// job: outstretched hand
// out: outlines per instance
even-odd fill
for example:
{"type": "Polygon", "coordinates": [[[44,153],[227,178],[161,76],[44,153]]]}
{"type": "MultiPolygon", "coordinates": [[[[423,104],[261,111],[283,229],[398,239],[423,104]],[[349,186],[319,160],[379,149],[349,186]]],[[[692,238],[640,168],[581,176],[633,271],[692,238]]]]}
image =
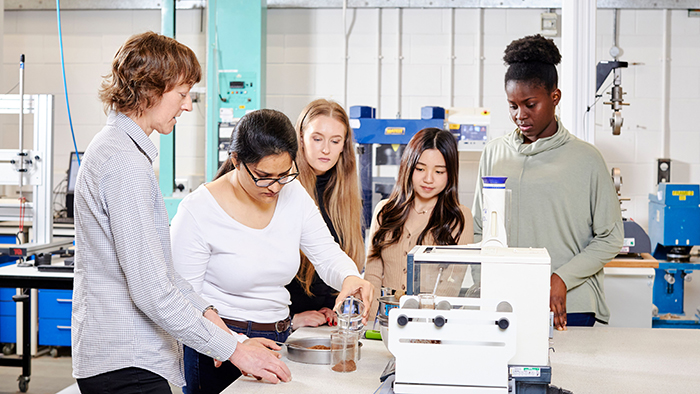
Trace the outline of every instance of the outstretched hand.
{"type": "Polygon", "coordinates": [[[273,341],[263,338],[251,338],[243,343],[239,343],[229,360],[242,371],[259,379],[265,380],[275,384],[281,381],[286,382],[291,381],[291,373],[286,365],[279,359],[280,355],[270,349],[274,347],[279,348],[273,341]]]}
{"type": "Polygon", "coordinates": [[[365,307],[362,317],[363,326],[367,324],[370,307],[373,299],[374,289],[371,283],[357,276],[347,276],[343,282],[341,290],[336,300],[336,307],[346,298],[351,295],[359,298],[364,303],[365,307]]]}

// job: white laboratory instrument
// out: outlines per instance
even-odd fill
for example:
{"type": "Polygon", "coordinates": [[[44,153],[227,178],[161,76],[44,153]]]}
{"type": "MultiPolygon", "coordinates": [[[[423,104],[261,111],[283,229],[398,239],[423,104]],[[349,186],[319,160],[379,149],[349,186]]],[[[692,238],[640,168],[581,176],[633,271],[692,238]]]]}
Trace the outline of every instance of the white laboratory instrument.
{"type": "Polygon", "coordinates": [[[483,229],[481,246],[496,246],[505,247],[509,244],[507,243],[506,222],[506,186],[505,188],[506,177],[498,176],[483,176],[483,192],[482,225],[483,229]]]}
{"type": "Polygon", "coordinates": [[[389,311],[388,348],[396,358],[394,392],[399,393],[510,393],[537,393],[545,393],[551,377],[548,358],[549,340],[551,333],[549,302],[550,257],[545,249],[526,248],[443,246],[416,246],[407,257],[407,295],[401,298],[399,307],[389,311]]]}

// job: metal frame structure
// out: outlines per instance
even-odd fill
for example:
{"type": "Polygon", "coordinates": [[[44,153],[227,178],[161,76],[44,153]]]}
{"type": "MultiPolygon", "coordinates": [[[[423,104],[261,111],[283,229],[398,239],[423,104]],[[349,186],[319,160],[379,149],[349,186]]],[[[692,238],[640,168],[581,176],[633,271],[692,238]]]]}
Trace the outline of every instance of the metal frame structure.
{"type": "MultiPolygon", "coordinates": [[[[395,0],[391,1],[381,0],[347,0],[347,8],[499,8],[503,9],[512,8],[562,8],[563,0],[532,0],[525,2],[521,0],[395,0]]],[[[112,10],[161,9],[163,0],[63,0],[60,7],[64,10],[112,10]]],[[[597,0],[597,8],[602,9],[693,9],[698,8],[697,0],[597,0]]],[[[267,0],[267,8],[343,8],[343,0],[267,0]]],[[[5,10],[11,11],[34,10],[55,10],[55,3],[41,0],[5,0],[5,10]]],[[[177,9],[202,9],[207,7],[207,0],[177,0],[175,5],[177,9]]]]}
{"type": "MultiPolygon", "coordinates": [[[[33,141],[33,150],[25,150],[27,160],[31,162],[26,173],[24,173],[22,184],[33,185],[33,203],[27,203],[28,212],[25,216],[32,219],[33,223],[34,244],[46,244],[52,242],[53,230],[52,199],[53,185],[53,125],[54,97],[50,94],[40,94],[36,95],[25,95],[24,104],[24,114],[34,114],[33,141]]],[[[0,149],[0,185],[19,185],[19,176],[14,163],[18,156],[18,149],[0,149]]],[[[0,114],[19,114],[20,101],[18,94],[0,95],[0,114]]],[[[17,220],[18,216],[6,213],[0,215],[0,220],[17,220]]]]}

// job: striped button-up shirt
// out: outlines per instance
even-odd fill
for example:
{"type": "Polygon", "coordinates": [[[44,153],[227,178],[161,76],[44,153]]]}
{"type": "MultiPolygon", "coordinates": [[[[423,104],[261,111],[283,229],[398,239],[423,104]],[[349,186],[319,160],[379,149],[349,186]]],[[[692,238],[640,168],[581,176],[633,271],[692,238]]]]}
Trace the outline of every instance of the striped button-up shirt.
{"type": "Polygon", "coordinates": [[[85,152],[78,174],[75,195],[76,254],[72,321],[73,377],[84,378],[128,367],[142,368],[153,372],[180,386],[184,385],[181,342],[202,353],[221,360],[229,359],[236,347],[236,338],[202,317],[208,304],[173,269],[167,211],[151,164],[157,155],[157,149],[138,125],[124,114],[111,112],[105,127],[95,137],[85,152]]]}

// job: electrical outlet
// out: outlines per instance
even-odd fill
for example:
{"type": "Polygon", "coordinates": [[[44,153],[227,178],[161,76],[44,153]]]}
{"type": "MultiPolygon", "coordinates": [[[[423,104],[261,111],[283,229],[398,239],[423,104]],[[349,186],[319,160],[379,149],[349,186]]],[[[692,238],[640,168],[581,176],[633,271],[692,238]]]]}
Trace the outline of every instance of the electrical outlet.
{"type": "Polygon", "coordinates": [[[541,13],[541,34],[545,36],[559,36],[559,21],[558,14],[554,13],[541,13]]]}

